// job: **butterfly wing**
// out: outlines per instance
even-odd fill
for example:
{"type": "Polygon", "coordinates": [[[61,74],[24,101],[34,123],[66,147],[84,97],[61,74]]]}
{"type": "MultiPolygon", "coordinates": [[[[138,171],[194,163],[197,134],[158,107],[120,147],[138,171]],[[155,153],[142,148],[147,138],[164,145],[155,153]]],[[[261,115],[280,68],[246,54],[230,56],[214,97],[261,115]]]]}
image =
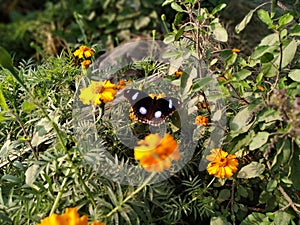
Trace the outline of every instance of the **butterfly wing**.
{"type": "Polygon", "coordinates": [[[132,107],[134,115],[138,121],[152,125],[157,126],[164,122],[166,118],[173,114],[182,105],[181,101],[173,97],[163,98],[158,99],[149,97],[146,93],[138,90],[130,89],[125,91],[124,95],[130,103],[132,107]]]}

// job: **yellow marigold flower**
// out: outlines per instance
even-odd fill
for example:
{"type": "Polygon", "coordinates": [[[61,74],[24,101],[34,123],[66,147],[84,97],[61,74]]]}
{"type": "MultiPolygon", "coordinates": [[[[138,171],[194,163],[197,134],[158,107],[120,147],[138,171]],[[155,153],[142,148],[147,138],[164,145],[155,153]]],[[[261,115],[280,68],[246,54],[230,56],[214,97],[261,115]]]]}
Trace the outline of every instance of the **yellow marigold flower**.
{"type": "Polygon", "coordinates": [[[147,171],[150,172],[155,171],[160,172],[164,170],[169,169],[172,164],[170,160],[174,160],[179,161],[180,155],[178,148],[178,144],[170,134],[166,134],[163,139],[157,134],[150,134],[143,139],[145,140],[140,140],[138,143],[139,146],[134,147],[134,155],[136,160],[140,161],[141,166],[147,171]]]}
{"type": "MultiPolygon", "coordinates": [[[[61,215],[58,215],[54,213],[50,216],[43,219],[38,225],[88,225],[88,217],[85,215],[84,215],[80,217],[77,211],[77,208],[75,207],[73,208],[67,208],[65,213],[61,215]]],[[[104,225],[104,223],[100,223],[100,222],[95,221],[90,225],[104,225]]]]}
{"type": "Polygon", "coordinates": [[[238,53],[242,50],[235,48],[233,48],[232,51],[234,53],[238,53]]]}
{"type": "Polygon", "coordinates": [[[232,154],[229,154],[220,148],[217,149],[213,149],[211,150],[211,154],[206,157],[207,160],[212,161],[207,165],[207,170],[209,174],[219,178],[225,178],[223,177],[230,178],[237,170],[238,164],[238,160],[236,159],[236,155],[232,154]]]}
{"type": "Polygon", "coordinates": [[[90,60],[85,60],[81,62],[82,67],[86,69],[87,67],[88,69],[89,65],[93,62],[90,60]]]}
{"type": "Polygon", "coordinates": [[[129,117],[131,121],[137,121],[138,120],[136,116],[134,114],[132,106],[129,111],[129,117]]]}
{"type": "Polygon", "coordinates": [[[195,124],[198,125],[208,126],[209,121],[207,117],[199,115],[200,116],[197,116],[195,120],[195,124]]]}
{"type": "Polygon", "coordinates": [[[112,101],[113,101],[115,96],[117,92],[115,84],[112,84],[109,80],[103,82],[91,81],[91,83],[87,88],[83,88],[80,90],[81,92],[79,96],[80,100],[85,104],[100,105],[102,102],[105,103],[112,101]]]}
{"type": "Polygon", "coordinates": [[[78,49],[73,53],[75,57],[76,56],[81,59],[82,58],[89,58],[94,54],[94,50],[86,46],[80,46],[79,49],[78,49]]]}

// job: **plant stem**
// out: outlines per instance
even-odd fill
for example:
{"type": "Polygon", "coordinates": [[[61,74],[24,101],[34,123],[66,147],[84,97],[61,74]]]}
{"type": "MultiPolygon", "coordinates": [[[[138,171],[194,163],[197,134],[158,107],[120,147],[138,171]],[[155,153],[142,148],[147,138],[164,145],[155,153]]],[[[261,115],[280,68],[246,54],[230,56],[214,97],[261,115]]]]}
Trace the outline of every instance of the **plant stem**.
{"type": "Polygon", "coordinates": [[[119,210],[121,209],[122,205],[123,205],[129,200],[133,197],[139,192],[146,186],[149,184],[149,183],[153,178],[156,174],[157,173],[153,173],[147,178],[149,179],[146,179],[144,183],[128,196],[121,202],[120,202],[118,206],[117,206],[108,213],[104,218],[108,218],[109,217],[119,210]]]}

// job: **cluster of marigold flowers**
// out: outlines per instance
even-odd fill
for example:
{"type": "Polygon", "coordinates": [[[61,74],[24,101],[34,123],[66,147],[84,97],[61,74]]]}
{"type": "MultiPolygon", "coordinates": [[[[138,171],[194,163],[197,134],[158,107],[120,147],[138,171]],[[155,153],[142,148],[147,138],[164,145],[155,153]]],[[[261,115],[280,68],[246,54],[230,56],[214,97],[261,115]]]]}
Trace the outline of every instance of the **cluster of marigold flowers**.
{"type": "MultiPolygon", "coordinates": [[[[180,154],[176,140],[169,134],[166,134],[163,138],[158,135],[160,134],[150,134],[142,140],[138,141],[137,145],[134,149],[134,157],[146,171],[151,172],[155,171],[160,172],[170,168],[173,160],[178,161],[180,158],[180,154]]],[[[88,87],[82,88],[79,97],[83,104],[87,104],[98,105],[113,101],[118,90],[123,89],[126,85],[126,80],[121,80],[118,84],[114,84],[107,80],[105,81],[91,81],[88,87]]],[[[221,149],[212,149],[210,155],[206,157],[210,162],[207,167],[208,173],[218,178],[231,177],[237,170],[238,162],[234,154],[229,154],[221,149]]],[[[200,115],[195,118],[195,124],[197,125],[208,126],[209,120],[207,117],[200,115]]],[[[91,51],[81,51],[78,56],[82,58],[84,54],[91,55],[91,51]]],[[[163,98],[164,94],[157,95],[149,94],[150,97],[163,98]]],[[[136,119],[131,112],[130,117],[134,122],[136,119]]],[[[178,71],[178,76],[182,76],[182,71],[178,71]]],[[[208,105],[204,107],[210,107],[208,105]]]]}
{"type": "Polygon", "coordinates": [[[80,46],[73,54],[74,56],[79,58],[80,61],[81,59],[81,65],[83,69],[87,69],[90,65],[92,63],[91,58],[94,54],[95,53],[94,49],[90,48],[86,46],[80,46]]]}
{"type": "MultiPolygon", "coordinates": [[[[42,220],[38,225],[88,225],[88,217],[85,215],[84,215],[80,217],[76,207],[72,208],[67,208],[64,214],[59,215],[54,213],[47,217],[42,220]]],[[[106,225],[102,222],[94,221],[89,225],[106,225]]]]}

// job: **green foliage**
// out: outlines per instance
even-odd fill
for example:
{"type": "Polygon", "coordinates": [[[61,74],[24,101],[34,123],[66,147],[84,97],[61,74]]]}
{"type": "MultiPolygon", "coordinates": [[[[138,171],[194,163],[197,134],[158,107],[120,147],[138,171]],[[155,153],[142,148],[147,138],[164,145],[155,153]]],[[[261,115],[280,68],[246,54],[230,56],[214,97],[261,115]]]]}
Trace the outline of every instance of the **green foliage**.
{"type": "MultiPolygon", "coordinates": [[[[245,29],[255,14],[266,25],[270,31],[248,56],[231,46],[226,45],[231,36],[219,15],[226,6],[222,1],[211,10],[193,0],[179,1],[172,0],[160,1],[132,1],[130,6],[127,1],[94,1],[72,2],[65,0],[56,2],[46,2],[44,12],[29,13],[22,21],[15,20],[9,25],[0,25],[7,34],[0,37],[5,48],[0,47],[0,153],[1,157],[0,202],[0,224],[36,224],[51,212],[62,213],[68,207],[77,206],[81,214],[87,214],[90,221],[96,220],[111,224],[288,224],[297,224],[299,219],[300,161],[300,109],[299,12],[288,10],[281,14],[275,12],[274,0],[269,11],[261,5],[250,11],[236,27],[237,34],[245,29]],[[79,43],[94,43],[101,48],[132,37],[138,33],[149,33],[158,23],[161,6],[170,8],[175,15],[168,14],[161,16],[167,33],[164,37],[165,43],[183,46],[189,51],[169,51],[163,56],[176,59],[182,67],[185,58],[192,56],[199,62],[205,62],[210,76],[206,76],[200,71],[206,69],[204,63],[198,69],[185,64],[185,71],[178,80],[166,74],[164,65],[147,61],[141,63],[137,69],[144,69],[146,76],[156,71],[179,88],[183,100],[190,100],[185,106],[195,137],[200,136],[194,156],[180,171],[165,181],[150,185],[145,181],[136,186],[122,185],[104,177],[85,162],[77,148],[79,144],[72,123],[73,100],[82,76],[70,53],[63,51],[58,57],[46,57],[39,66],[32,60],[17,60],[21,58],[30,58],[15,49],[22,48],[27,53],[31,54],[28,43],[32,40],[34,48],[45,58],[48,52],[44,37],[52,37],[62,41],[60,47],[73,46],[79,43]],[[206,171],[199,171],[199,164],[209,152],[204,151],[210,143],[209,133],[214,132],[213,127],[197,127],[193,124],[196,113],[217,121],[222,115],[226,115],[227,123],[220,123],[215,130],[224,131],[222,148],[227,152],[238,156],[239,168],[236,174],[228,179],[216,179],[208,175],[206,171]],[[213,109],[194,110],[200,95],[213,109]],[[219,86],[222,93],[209,92],[209,86],[219,86]],[[218,108],[219,102],[224,102],[223,106],[218,108]],[[13,58],[8,52],[14,52],[13,58]]],[[[99,119],[97,127],[110,151],[123,163],[132,159],[132,152],[121,145],[109,123],[104,123],[99,119]]]]}

